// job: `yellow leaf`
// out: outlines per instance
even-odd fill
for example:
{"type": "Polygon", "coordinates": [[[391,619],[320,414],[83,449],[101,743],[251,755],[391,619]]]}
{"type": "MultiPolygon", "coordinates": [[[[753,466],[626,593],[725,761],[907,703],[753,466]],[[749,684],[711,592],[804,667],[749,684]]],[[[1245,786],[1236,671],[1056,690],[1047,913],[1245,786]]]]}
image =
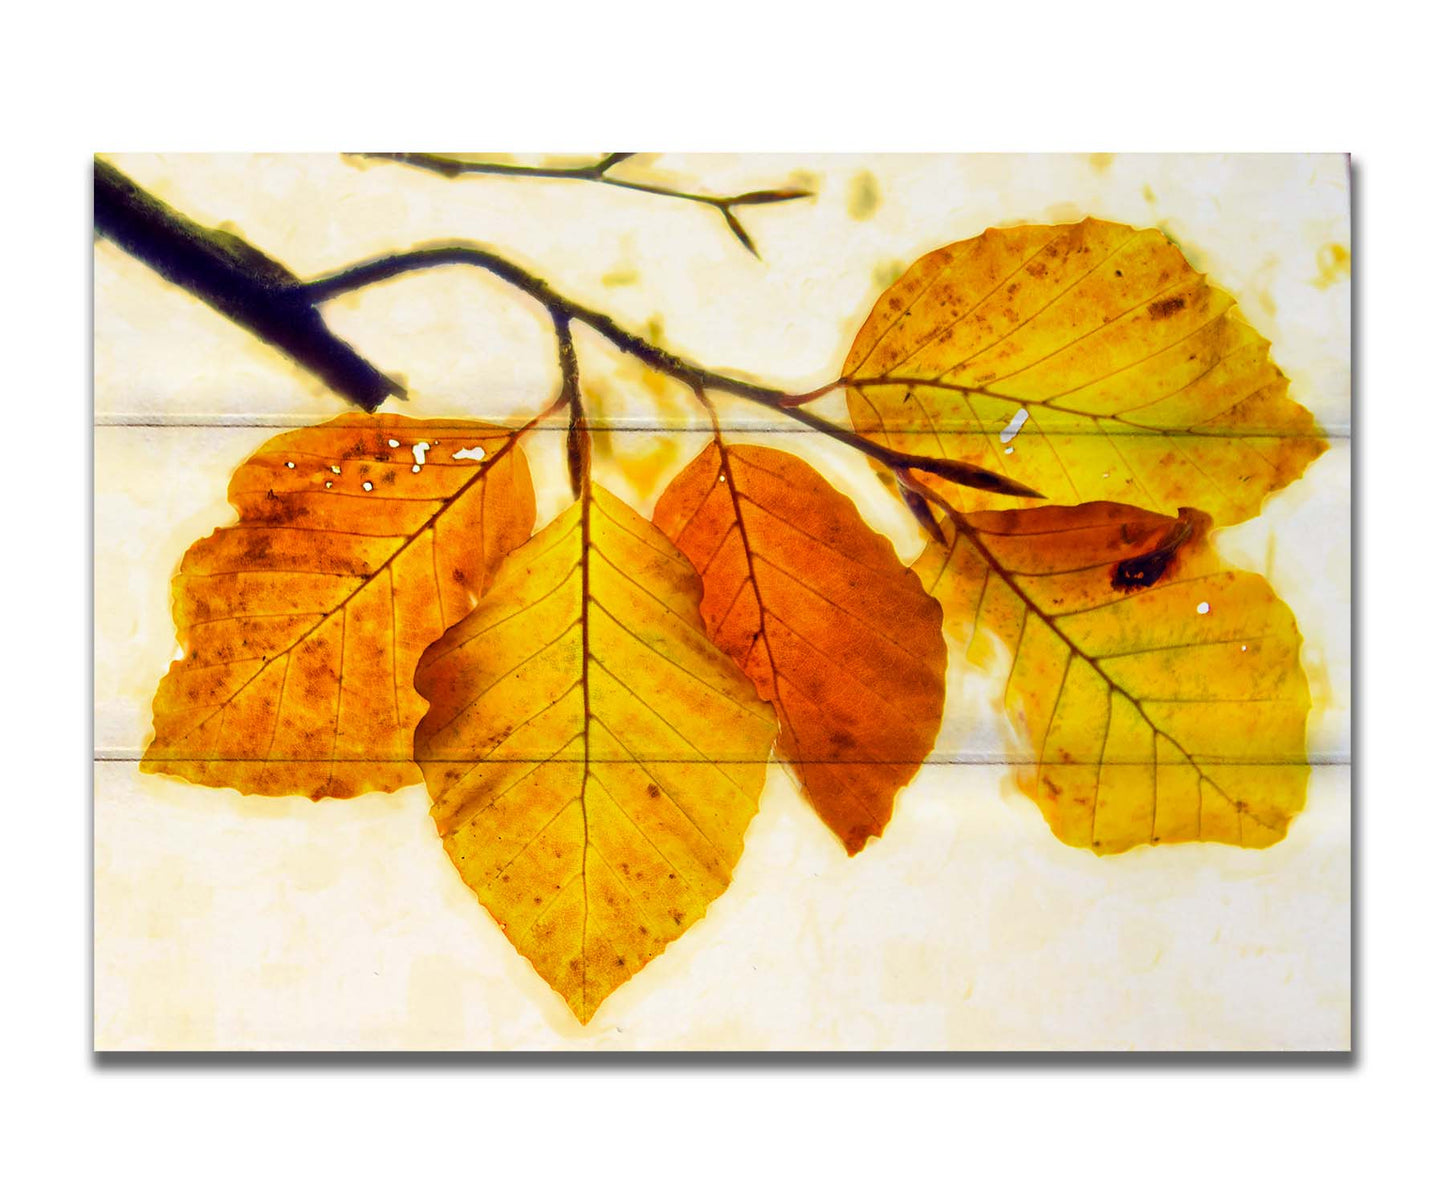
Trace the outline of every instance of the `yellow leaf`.
{"type": "Polygon", "coordinates": [[[946,655],[939,604],[925,593],[916,575],[900,563],[891,544],[863,522],[854,504],[799,458],[773,449],[713,442],[674,480],[656,506],[655,521],[703,574],[703,614],[709,636],[749,675],[762,697],[773,702],[781,722],[780,750],[798,769],[805,795],[852,855],[882,831],[891,817],[895,795],[913,776],[934,745],[944,707],[946,655]]]}
{"type": "MultiPolygon", "coordinates": [[[[1090,219],[1071,225],[993,229],[925,255],[883,293],[852,345],[843,374],[856,430],[901,450],[974,462],[1026,483],[1061,505],[1104,499],[1171,513],[1183,504],[1204,508],[1223,525],[1256,515],[1266,495],[1295,480],[1326,447],[1309,412],[1288,398],[1288,382],[1269,357],[1269,344],[1242,319],[1232,297],[1209,283],[1160,232],[1090,219]]],[[[959,507],[973,504],[961,487],[931,477],[929,484],[959,507]]]]}
{"type": "Polygon", "coordinates": [[[597,485],[589,485],[575,504],[508,559],[482,604],[425,653],[416,684],[431,706],[416,732],[416,756],[434,802],[433,817],[455,866],[518,949],[585,1024],[605,998],[695,922],[728,885],[761,790],[777,721],[739,670],[707,640],[697,608],[702,588],[690,565],[655,527],[597,485]]]}
{"type": "Polygon", "coordinates": [[[987,663],[1000,646],[1009,666],[1003,704],[1030,761],[1019,773],[1020,787],[1037,803],[1059,840],[1103,854],[1139,845],[1203,840],[1259,848],[1278,842],[1304,804],[1309,774],[1304,735],[1311,697],[1299,660],[1300,638],[1293,616],[1262,577],[1223,565],[1207,540],[1208,516],[1186,508],[1176,519],[1106,502],[1074,507],[953,515],[944,522],[950,546],[931,545],[915,565],[926,586],[943,601],[948,629],[969,645],[971,659],[987,663]]]}
{"type": "Polygon", "coordinates": [[[272,438],[235,472],[227,495],[241,518],[191,546],[173,583],[173,607],[181,653],[158,687],[153,709],[155,734],[140,767],[246,793],[346,798],[374,790],[393,790],[420,779],[412,758],[412,733],[424,707],[412,687],[413,670],[425,647],[472,608],[506,553],[527,539],[536,515],[526,459],[507,430],[476,422],[421,421],[394,415],[348,415],[272,438]]]}

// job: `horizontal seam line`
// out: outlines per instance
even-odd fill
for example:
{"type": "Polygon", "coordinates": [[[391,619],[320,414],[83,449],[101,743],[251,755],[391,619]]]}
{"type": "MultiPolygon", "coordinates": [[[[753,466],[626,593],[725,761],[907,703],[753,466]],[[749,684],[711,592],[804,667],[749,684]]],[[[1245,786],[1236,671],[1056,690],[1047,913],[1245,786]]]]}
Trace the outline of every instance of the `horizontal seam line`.
{"type": "MultiPolygon", "coordinates": [[[[172,421],[127,417],[96,417],[93,426],[98,429],[153,428],[255,430],[288,430],[318,425],[336,415],[300,415],[293,421],[220,421],[180,419],[172,421]]],[[[710,425],[668,426],[659,424],[589,423],[590,430],[599,431],[696,434],[709,434],[713,429],[710,425]]],[[[723,425],[722,432],[738,434],[789,433],[805,437],[814,437],[816,433],[796,424],[781,425],[723,425]]],[[[1228,432],[1230,437],[1306,439],[1320,436],[1307,432],[1276,430],[1262,428],[1228,432]]],[[[1349,441],[1352,432],[1341,428],[1322,427],[1323,438],[1349,441]]],[[[931,428],[890,427],[880,433],[889,434],[931,434],[931,428]]],[[[1136,436],[1160,437],[1174,432],[1162,429],[1158,431],[1117,432],[1127,437],[1136,436]]],[[[965,425],[955,430],[943,427],[946,433],[977,433],[976,425],[965,425]]],[[[565,426],[539,424],[534,431],[563,431],[565,426]]],[[[1088,436],[1088,431],[1082,430],[1065,432],[1073,436],[1088,436]]],[[[1198,432],[1184,431],[1202,437],[1217,437],[1198,432]]],[[[465,467],[438,462],[437,467],[465,467]]],[[[491,421],[503,422],[511,419],[496,418],[491,421]]]]}

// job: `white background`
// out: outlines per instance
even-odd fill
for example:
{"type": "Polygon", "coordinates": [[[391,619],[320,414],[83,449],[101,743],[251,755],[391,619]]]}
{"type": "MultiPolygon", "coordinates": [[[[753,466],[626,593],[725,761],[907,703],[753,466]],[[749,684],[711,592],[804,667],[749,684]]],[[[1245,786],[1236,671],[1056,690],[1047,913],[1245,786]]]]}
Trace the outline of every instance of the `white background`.
{"type": "Polygon", "coordinates": [[[1425,10],[1394,4],[1274,12],[1259,3],[1199,5],[1167,18],[1161,5],[1031,6],[990,17],[942,6],[832,7],[789,16],[779,5],[526,7],[518,14],[411,3],[404,28],[332,6],[313,19],[294,3],[253,4],[202,20],[195,5],[123,5],[8,22],[5,323],[13,471],[7,474],[7,706],[12,717],[5,873],[8,1187],[24,1200],[96,1192],[161,1199],[481,1196],[921,1198],[945,1195],[1096,1198],[1399,1197],[1428,1191],[1439,1130],[1441,789],[1426,753],[1438,744],[1440,542],[1431,489],[1440,476],[1441,391],[1430,365],[1440,335],[1436,243],[1438,70],[1425,10]],[[550,1062],[96,1064],[89,1052],[88,384],[89,154],[96,149],[322,149],[340,145],[509,150],[623,145],[699,149],[1351,150],[1356,156],[1357,452],[1357,1055],[1352,1061],[937,1061],[596,1063],[550,1062]]]}

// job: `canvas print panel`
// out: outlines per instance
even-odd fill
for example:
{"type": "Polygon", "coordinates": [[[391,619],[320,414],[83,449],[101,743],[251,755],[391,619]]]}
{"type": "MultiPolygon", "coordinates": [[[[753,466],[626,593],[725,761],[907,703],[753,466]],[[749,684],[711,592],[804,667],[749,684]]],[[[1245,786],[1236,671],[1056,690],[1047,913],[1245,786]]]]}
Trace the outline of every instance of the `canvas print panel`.
{"type": "Polygon", "coordinates": [[[1350,675],[1349,173],[1341,156],[519,156],[382,154],[96,157],[96,1044],[103,1049],[938,1049],[1343,1049],[1349,1045],[1350,675]]]}

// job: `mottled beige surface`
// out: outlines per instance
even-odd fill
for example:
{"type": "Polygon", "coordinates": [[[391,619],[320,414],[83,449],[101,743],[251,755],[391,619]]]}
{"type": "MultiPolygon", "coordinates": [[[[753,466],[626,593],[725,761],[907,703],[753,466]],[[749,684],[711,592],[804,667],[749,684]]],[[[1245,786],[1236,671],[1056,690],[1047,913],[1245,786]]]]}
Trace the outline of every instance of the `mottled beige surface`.
{"type": "MultiPolygon", "coordinates": [[[[1000,223],[1097,217],[1164,226],[1201,268],[1234,293],[1332,439],[1332,449],[1255,521],[1222,534],[1221,547],[1242,566],[1266,572],[1298,616],[1313,695],[1311,799],[1285,842],[1261,853],[1212,846],[1146,849],[1104,860],[1059,845],[997,759],[1005,743],[990,703],[999,685],[955,665],[936,759],[902,796],[887,836],[850,862],[775,765],[734,884],[700,924],[606,1003],[585,1031],[512,948],[447,863],[420,788],[347,802],[255,799],[138,774],[134,763],[149,736],[149,699],[175,648],[167,581],[187,545],[234,516],[223,498],[231,469],[275,427],[332,416],[342,403],[282,358],[105,243],[96,244],[95,1041],[100,1049],[693,1048],[1341,1048],[1349,1044],[1350,619],[1349,276],[1332,247],[1349,247],[1348,182],[1342,157],[665,157],[628,164],[627,173],[728,192],[805,180],[819,198],[745,213],[764,262],[743,253],[714,214],[679,202],[578,183],[443,179],[325,156],[115,157],[121,169],[203,222],[228,221],[303,276],[427,239],[469,238],[501,248],[570,294],[704,362],[798,389],[830,379],[883,282],[923,251],[1000,223]]],[[[532,413],[556,388],[549,326],[533,307],[481,273],[457,268],[392,281],[327,306],[335,329],[412,390],[405,412],[497,418],[532,413]]],[[[643,511],[703,439],[689,399],[585,336],[579,343],[591,402],[609,418],[659,429],[613,433],[612,449],[636,454],[632,470],[601,456],[599,479],[643,511]]],[[[921,540],[860,456],[796,433],[741,402],[724,408],[727,422],[757,428],[756,440],[804,452],[855,495],[865,516],[911,557],[921,540]]],[[[543,524],[567,499],[557,437],[543,434],[530,447],[543,524]]]]}

